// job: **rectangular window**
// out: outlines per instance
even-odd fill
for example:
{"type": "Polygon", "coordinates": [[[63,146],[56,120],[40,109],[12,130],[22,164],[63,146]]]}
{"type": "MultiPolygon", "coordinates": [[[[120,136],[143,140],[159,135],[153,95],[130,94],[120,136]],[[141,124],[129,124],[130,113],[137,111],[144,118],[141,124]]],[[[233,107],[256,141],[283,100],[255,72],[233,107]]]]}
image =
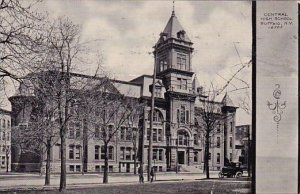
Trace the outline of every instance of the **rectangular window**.
{"type": "Polygon", "coordinates": [[[230,122],[230,133],[234,132],[233,131],[233,122],[230,122]]]}
{"type": "Polygon", "coordinates": [[[4,132],[2,132],[2,140],[5,140],[6,138],[6,133],[4,132]]]}
{"type": "Polygon", "coordinates": [[[181,106],[180,112],[181,114],[180,119],[180,123],[185,123],[185,106],[181,106]]]}
{"type": "Polygon", "coordinates": [[[6,128],[6,120],[4,118],[2,121],[2,127],[5,128],[6,128]]]}
{"type": "Polygon", "coordinates": [[[108,158],[109,160],[113,160],[113,153],[114,151],[113,146],[109,146],[108,153],[108,158]]]}
{"type": "Polygon", "coordinates": [[[179,78],[177,78],[177,83],[178,89],[187,90],[187,79],[179,78]]]}
{"type": "Polygon", "coordinates": [[[126,160],[131,160],[131,148],[126,148],[126,153],[125,154],[126,160]]]}
{"type": "Polygon", "coordinates": [[[121,147],[120,150],[120,160],[124,160],[125,148],[126,147],[121,147]]]}
{"type": "Polygon", "coordinates": [[[69,171],[71,172],[75,172],[75,170],[74,165],[69,165],[69,171]]]}
{"type": "Polygon", "coordinates": [[[121,140],[125,140],[125,127],[121,127],[120,134],[120,138],[121,140]]]}
{"type": "Polygon", "coordinates": [[[230,137],[230,143],[229,144],[231,149],[233,145],[232,146],[233,141],[232,143],[232,137],[230,137]]]}
{"type": "Polygon", "coordinates": [[[182,54],[179,54],[178,52],[177,57],[177,67],[181,70],[186,70],[186,55],[182,54]]]}
{"type": "Polygon", "coordinates": [[[109,125],[108,128],[108,132],[109,136],[112,136],[114,128],[114,126],[113,125],[109,125]]]}
{"type": "Polygon", "coordinates": [[[230,161],[232,161],[232,153],[230,153],[230,161]]]}
{"type": "Polygon", "coordinates": [[[10,133],[8,131],[7,135],[7,139],[9,142],[10,138],[10,133]]]}
{"type": "Polygon", "coordinates": [[[161,142],[163,138],[163,136],[162,129],[158,129],[158,141],[161,142]]]}
{"type": "Polygon", "coordinates": [[[80,159],[81,155],[81,147],[80,146],[76,146],[75,158],[78,159],[80,159]]]}
{"type": "Polygon", "coordinates": [[[187,109],[186,114],[186,122],[188,125],[189,121],[189,111],[187,109]]]}
{"type": "Polygon", "coordinates": [[[76,122],[75,126],[76,134],[76,138],[80,138],[81,134],[81,127],[80,122],[76,122]]]}
{"type": "Polygon", "coordinates": [[[95,171],[98,172],[100,172],[100,165],[96,165],[95,167],[95,171]]]}
{"type": "Polygon", "coordinates": [[[157,129],[153,129],[153,142],[157,142],[157,129]]]}
{"type": "Polygon", "coordinates": [[[161,98],[161,91],[162,91],[161,87],[155,87],[154,96],[160,98],[161,98]]]}
{"type": "Polygon", "coordinates": [[[220,137],[217,137],[217,148],[220,148],[220,137]]]}
{"type": "Polygon", "coordinates": [[[177,109],[177,123],[180,123],[180,111],[181,110],[177,109]]]}
{"type": "Polygon", "coordinates": [[[132,140],[132,129],[131,128],[127,128],[126,133],[126,140],[132,140]]]}
{"type": "Polygon", "coordinates": [[[95,138],[100,138],[100,126],[99,125],[95,125],[95,138]]]}
{"type": "Polygon", "coordinates": [[[9,130],[10,126],[10,121],[8,119],[7,123],[7,127],[9,130]]]}
{"type": "Polygon", "coordinates": [[[74,159],[74,146],[70,146],[69,149],[69,159],[74,159]]]}
{"type": "Polygon", "coordinates": [[[76,165],[76,172],[81,172],[81,166],[80,165],[76,165]]]}
{"type": "Polygon", "coordinates": [[[105,158],[105,150],[104,146],[101,146],[101,159],[104,160],[105,158]]]}
{"type": "Polygon", "coordinates": [[[113,172],[113,166],[110,165],[108,168],[109,173],[110,172],[113,172]]]}
{"type": "Polygon", "coordinates": [[[149,142],[150,138],[150,129],[148,127],[147,132],[147,139],[149,142]]]}
{"type": "Polygon", "coordinates": [[[159,149],[158,158],[158,160],[162,161],[163,159],[163,149],[159,149]]]}
{"type": "Polygon", "coordinates": [[[194,162],[197,163],[198,161],[198,152],[194,152],[194,162]]]}
{"type": "Polygon", "coordinates": [[[99,146],[95,146],[95,160],[99,160],[100,152],[100,147],[99,146]]]}
{"type": "Polygon", "coordinates": [[[153,160],[157,160],[157,152],[158,150],[157,149],[153,149],[153,160]]]}
{"type": "Polygon", "coordinates": [[[74,127],[74,123],[73,122],[69,122],[69,137],[70,139],[74,139],[75,137],[75,133],[74,135],[75,132],[74,127]]]}
{"type": "Polygon", "coordinates": [[[217,133],[220,133],[221,131],[221,124],[218,124],[217,127],[217,133]]]}
{"type": "Polygon", "coordinates": [[[194,134],[194,145],[198,145],[198,139],[197,134],[194,134]]]}
{"type": "Polygon", "coordinates": [[[217,153],[217,162],[219,165],[220,161],[220,153],[217,153]]]}

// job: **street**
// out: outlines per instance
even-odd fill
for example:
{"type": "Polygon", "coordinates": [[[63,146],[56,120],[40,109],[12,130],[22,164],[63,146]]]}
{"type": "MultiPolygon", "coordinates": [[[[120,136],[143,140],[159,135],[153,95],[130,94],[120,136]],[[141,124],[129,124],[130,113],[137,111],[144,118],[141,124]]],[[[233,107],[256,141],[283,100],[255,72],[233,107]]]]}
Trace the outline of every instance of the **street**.
{"type": "MultiPolygon", "coordinates": [[[[201,173],[200,174],[192,173],[157,173],[154,183],[149,183],[146,181],[142,185],[138,183],[138,175],[130,174],[125,174],[115,173],[109,174],[109,183],[104,185],[102,182],[102,174],[87,174],[83,175],[79,174],[69,174],[67,177],[67,185],[68,193],[99,193],[101,189],[101,193],[178,193],[182,193],[184,188],[184,193],[190,193],[209,192],[213,189],[215,194],[219,191],[238,193],[250,193],[250,184],[246,176],[238,179],[232,178],[219,179],[217,170],[210,173],[210,180],[205,179],[205,174],[201,173]],[[155,187],[151,186],[155,184],[155,187]]],[[[44,175],[40,176],[39,174],[23,173],[13,173],[9,174],[0,174],[0,192],[5,193],[15,193],[13,192],[22,193],[38,193],[42,192],[51,193],[56,193],[59,185],[59,174],[51,175],[51,186],[44,186],[44,175]]],[[[145,180],[147,180],[147,174],[144,174],[145,180]]]]}

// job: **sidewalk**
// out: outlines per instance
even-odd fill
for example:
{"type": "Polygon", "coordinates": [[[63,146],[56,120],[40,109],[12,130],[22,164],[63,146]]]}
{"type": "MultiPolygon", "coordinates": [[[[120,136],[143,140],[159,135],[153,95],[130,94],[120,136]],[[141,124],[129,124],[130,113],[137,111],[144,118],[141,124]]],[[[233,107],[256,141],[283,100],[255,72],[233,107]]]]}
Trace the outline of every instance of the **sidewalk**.
{"type": "MultiPolygon", "coordinates": [[[[59,174],[51,175],[51,186],[44,186],[44,182],[45,176],[41,176],[38,174],[32,174],[28,173],[24,174],[23,173],[19,174],[13,173],[12,175],[8,174],[4,175],[0,174],[1,181],[0,182],[0,191],[17,190],[27,190],[46,189],[46,190],[58,188],[59,184],[59,174]]],[[[78,174],[67,174],[67,188],[81,188],[110,185],[129,184],[138,184],[138,175],[130,174],[126,174],[126,176],[123,174],[113,173],[109,174],[108,181],[110,182],[107,184],[102,184],[103,173],[99,174],[88,174],[84,175],[78,174]]],[[[205,179],[205,174],[201,173],[178,173],[178,174],[170,172],[165,173],[157,173],[155,182],[174,181],[192,181],[201,179],[205,179]]],[[[210,171],[211,178],[218,178],[218,172],[216,171],[210,171]]],[[[147,182],[147,174],[144,174],[145,182],[147,182]]]]}

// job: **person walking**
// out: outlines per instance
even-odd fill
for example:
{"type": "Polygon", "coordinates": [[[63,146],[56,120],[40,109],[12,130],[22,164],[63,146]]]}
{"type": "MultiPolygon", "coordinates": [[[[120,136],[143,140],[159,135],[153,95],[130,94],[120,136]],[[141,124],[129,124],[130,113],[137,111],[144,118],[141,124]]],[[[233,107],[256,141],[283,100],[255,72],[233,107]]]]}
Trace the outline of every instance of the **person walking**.
{"type": "Polygon", "coordinates": [[[141,165],[138,169],[139,177],[139,183],[144,183],[143,171],[141,165]]]}
{"type": "Polygon", "coordinates": [[[153,182],[154,176],[154,167],[152,167],[150,173],[151,178],[151,182],[153,182]]]}

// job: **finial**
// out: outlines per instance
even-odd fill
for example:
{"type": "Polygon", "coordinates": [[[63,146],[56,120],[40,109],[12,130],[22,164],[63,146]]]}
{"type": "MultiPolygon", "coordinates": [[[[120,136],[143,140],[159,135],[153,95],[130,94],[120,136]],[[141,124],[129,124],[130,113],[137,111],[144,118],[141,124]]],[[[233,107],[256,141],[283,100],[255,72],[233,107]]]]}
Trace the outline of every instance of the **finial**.
{"type": "Polygon", "coordinates": [[[174,6],[175,2],[173,0],[173,7],[172,16],[175,16],[175,4],[174,6]]]}

